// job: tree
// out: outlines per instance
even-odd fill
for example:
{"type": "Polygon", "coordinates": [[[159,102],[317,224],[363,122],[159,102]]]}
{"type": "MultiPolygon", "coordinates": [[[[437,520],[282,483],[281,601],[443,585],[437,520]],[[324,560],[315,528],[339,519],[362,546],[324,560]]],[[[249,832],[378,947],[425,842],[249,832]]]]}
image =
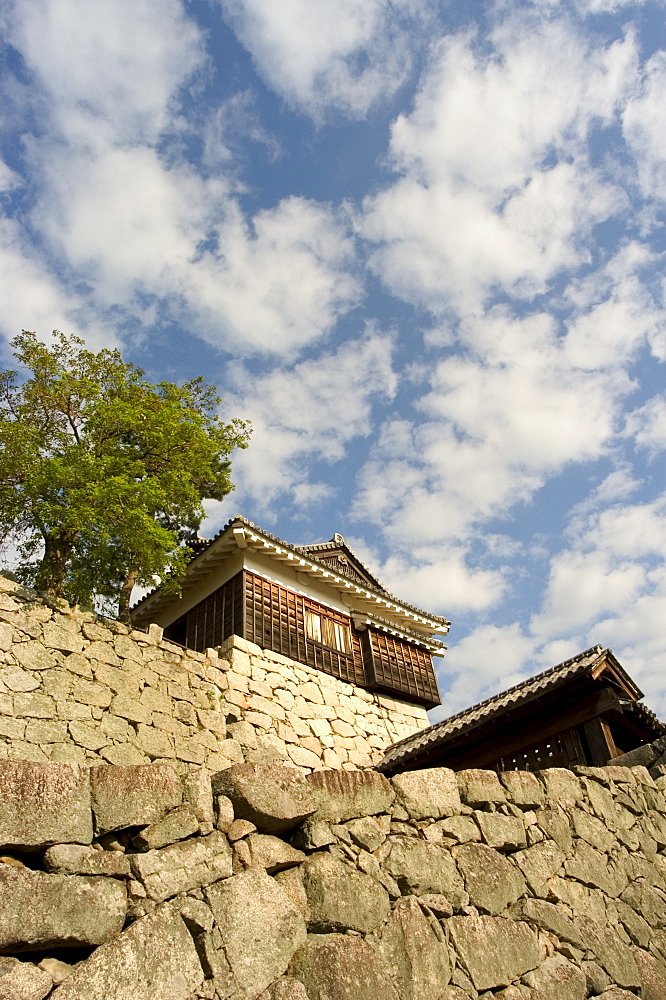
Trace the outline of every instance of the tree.
{"type": "Polygon", "coordinates": [[[90,605],[96,597],[117,602],[119,618],[128,619],[130,595],[133,585],[151,585],[158,575],[165,586],[175,592],[191,552],[185,543],[196,533],[204,514],[203,499],[222,499],[232,488],[229,454],[248,445],[249,427],[243,420],[222,423],[215,413],[220,400],[201,377],[179,386],[169,382],[153,384],[143,379],[144,371],[124,361],[117,350],[87,351],[82,340],[54,330],[51,348],[39,341],[34,333],[24,331],[12,343],[16,359],[29,374],[22,382],[13,371],[0,371],[0,539],[19,538],[23,562],[19,568],[20,579],[46,594],[90,605]]]}

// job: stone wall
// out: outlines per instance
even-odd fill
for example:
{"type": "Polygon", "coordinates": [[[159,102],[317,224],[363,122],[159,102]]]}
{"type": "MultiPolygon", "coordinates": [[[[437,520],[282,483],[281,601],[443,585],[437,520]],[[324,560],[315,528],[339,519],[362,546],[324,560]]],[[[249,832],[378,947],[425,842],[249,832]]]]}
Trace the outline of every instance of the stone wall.
{"type": "Polygon", "coordinates": [[[0,758],[85,763],[139,764],[162,760],[201,765],[214,772],[236,762],[283,761],[307,771],[323,766],[350,769],[371,764],[386,746],[428,724],[425,710],[405,702],[371,693],[233,637],[221,649],[198,653],[162,639],[162,630],[154,625],[145,633],[60,602],[45,603],[33,593],[0,576],[0,758]]]}
{"type": "Polygon", "coordinates": [[[11,1000],[369,1000],[665,1000],[666,989],[666,777],[653,780],[644,767],[510,772],[427,770],[387,778],[373,771],[320,770],[308,774],[273,764],[238,764],[211,776],[203,767],[179,775],[168,765],[100,766],[2,761],[0,775],[0,997],[11,1000]]]}

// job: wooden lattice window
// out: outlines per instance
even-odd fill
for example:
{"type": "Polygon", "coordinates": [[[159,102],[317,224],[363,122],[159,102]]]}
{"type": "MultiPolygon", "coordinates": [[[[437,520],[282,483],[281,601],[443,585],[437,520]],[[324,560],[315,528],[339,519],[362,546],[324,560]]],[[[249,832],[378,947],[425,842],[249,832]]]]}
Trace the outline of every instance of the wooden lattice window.
{"type": "Polygon", "coordinates": [[[431,705],[440,704],[440,698],[431,658],[429,652],[416,645],[400,639],[391,635],[368,628],[362,635],[365,668],[369,685],[405,695],[410,698],[431,705]]]}
{"type": "Polygon", "coordinates": [[[555,767],[563,767],[568,768],[578,765],[584,765],[588,763],[580,736],[576,727],[565,730],[542,742],[520,750],[499,760],[495,767],[497,771],[520,770],[532,771],[555,767]]]}
{"type": "Polygon", "coordinates": [[[349,617],[345,615],[251,572],[245,570],[245,638],[257,644],[344,680],[364,686],[365,678],[360,650],[352,639],[349,617]]]}

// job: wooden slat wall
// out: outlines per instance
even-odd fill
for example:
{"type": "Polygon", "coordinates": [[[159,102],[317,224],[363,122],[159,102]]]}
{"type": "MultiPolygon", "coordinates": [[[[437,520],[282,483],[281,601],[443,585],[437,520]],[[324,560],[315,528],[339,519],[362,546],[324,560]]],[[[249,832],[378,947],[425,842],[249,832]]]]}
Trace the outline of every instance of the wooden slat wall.
{"type": "Polygon", "coordinates": [[[167,638],[172,637],[178,641],[183,637],[183,644],[192,649],[203,651],[209,647],[216,647],[232,634],[242,634],[242,574],[238,573],[188,612],[184,617],[164,631],[167,638]]]}
{"type": "Polygon", "coordinates": [[[305,617],[307,610],[351,628],[349,617],[249,571],[245,571],[245,638],[264,648],[280,653],[298,662],[302,662],[338,678],[364,686],[365,678],[359,644],[352,639],[352,653],[348,654],[332,649],[310,639],[306,636],[305,617]]]}
{"type": "Polygon", "coordinates": [[[400,693],[419,701],[424,701],[430,705],[440,703],[439,693],[430,655],[427,651],[392,636],[369,628],[364,634],[364,659],[368,680],[372,685],[400,693]]]}

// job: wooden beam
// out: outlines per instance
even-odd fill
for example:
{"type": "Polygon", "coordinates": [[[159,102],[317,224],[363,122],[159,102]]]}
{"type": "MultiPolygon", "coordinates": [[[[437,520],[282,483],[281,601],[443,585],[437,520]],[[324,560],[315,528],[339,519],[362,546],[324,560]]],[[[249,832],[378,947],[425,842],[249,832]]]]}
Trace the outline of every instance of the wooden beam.
{"type": "Polygon", "coordinates": [[[547,740],[566,730],[613,709],[621,709],[618,697],[610,688],[586,696],[574,706],[564,706],[554,701],[546,708],[533,701],[523,707],[528,711],[521,713],[523,717],[532,716],[524,725],[510,713],[500,718],[494,718],[467,734],[462,734],[458,739],[448,741],[444,747],[428,749],[405,764],[406,769],[415,769],[438,764],[458,769],[469,766],[482,768],[495,763],[498,759],[519,753],[522,749],[547,740]]]}

